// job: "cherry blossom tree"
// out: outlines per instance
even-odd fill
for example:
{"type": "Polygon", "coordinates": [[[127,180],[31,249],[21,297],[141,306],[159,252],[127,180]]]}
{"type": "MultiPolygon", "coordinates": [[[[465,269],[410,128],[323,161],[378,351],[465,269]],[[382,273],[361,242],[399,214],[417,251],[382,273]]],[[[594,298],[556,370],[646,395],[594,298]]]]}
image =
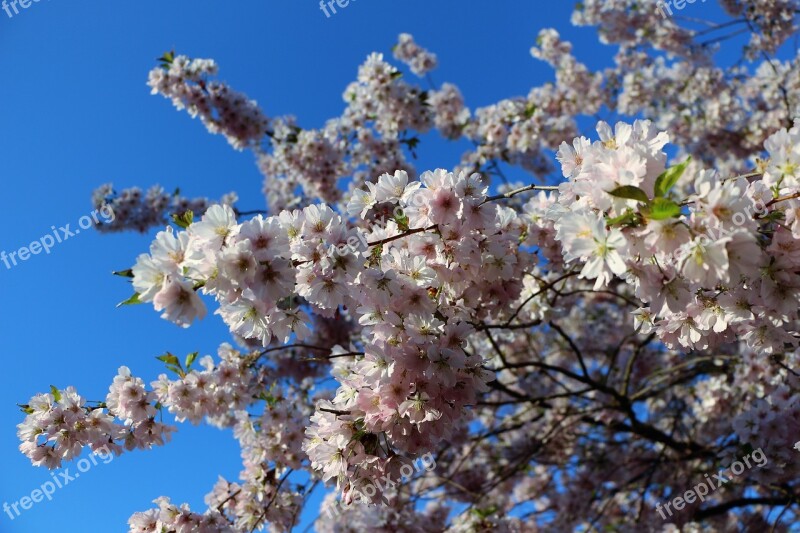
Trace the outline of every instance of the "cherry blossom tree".
{"type": "Polygon", "coordinates": [[[113,379],[104,402],[89,402],[71,387],[37,395],[24,405],[20,450],[36,465],[55,469],[87,448],[122,453],[166,444],[176,428],[169,420],[233,428],[244,466],[239,480],[220,479],[206,498],[207,509],[194,511],[163,496],[129,520],[130,532],[290,531],[313,491],[333,486],[319,511],[318,531],[788,531],[800,518],[798,442],[800,438],[800,124],[800,61],[777,58],[796,29],[799,0],[719,0],[730,19],[714,24],[663,16],[656,0],[586,0],[574,11],[573,24],[596,27],[601,42],[617,46],[613,67],[592,72],[552,28],[541,31],[530,53],[554,69],[554,81],[483,108],[471,109],[456,84],[432,82],[437,57],[403,33],[389,56],[372,53],[343,92],[344,111],[315,130],[289,116],[270,117],[257,103],[219,80],[215,61],[167,53],[149,74],[149,87],[239,150],[251,150],[264,177],[265,211],[243,211],[234,192],[218,201],[166,193],[162,188],[122,190],[104,184],[92,196],[96,207],[112,207],[117,217],[99,231],[159,230],[151,246],[118,275],[130,278],[134,294],[125,304],[150,304],[165,319],[188,328],[212,311],[231,329],[215,357],[162,355],[167,372],[148,383],[124,366],[113,379]],[[452,169],[417,169],[413,161],[425,145],[422,135],[431,132],[472,146],[452,169]],[[757,457],[765,458],[697,501],[669,508],[666,503],[743,457],[757,457]],[[731,67],[717,63],[716,53],[736,35],[746,40],[740,61],[731,67]]]}

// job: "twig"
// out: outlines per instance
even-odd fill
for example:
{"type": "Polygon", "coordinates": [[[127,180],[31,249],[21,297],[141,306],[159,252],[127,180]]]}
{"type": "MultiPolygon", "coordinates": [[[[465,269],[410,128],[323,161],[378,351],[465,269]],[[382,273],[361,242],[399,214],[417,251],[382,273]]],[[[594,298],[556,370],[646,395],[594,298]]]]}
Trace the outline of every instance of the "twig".
{"type": "Polygon", "coordinates": [[[483,203],[485,203],[497,200],[510,198],[518,194],[525,192],[534,190],[549,191],[558,191],[560,187],[556,186],[552,186],[536,185],[532,184],[524,187],[519,188],[503,194],[492,196],[486,198],[483,203]]]}
{"type": "Polygon", "coordinates": [[[426,228],[418,228],[409,230],[397,235],[390,237],[377,241],[367,243],[368,246],[371,247],[385,244],[404,237],[418,233],[435,230],[438,229],[438,225],[434,225],[426,228]]]}

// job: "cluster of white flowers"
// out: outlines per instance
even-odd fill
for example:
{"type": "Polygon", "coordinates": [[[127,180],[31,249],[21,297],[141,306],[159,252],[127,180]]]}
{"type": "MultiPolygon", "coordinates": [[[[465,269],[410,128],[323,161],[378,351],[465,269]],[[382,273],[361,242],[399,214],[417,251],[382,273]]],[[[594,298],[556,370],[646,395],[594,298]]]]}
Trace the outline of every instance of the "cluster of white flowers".
{"type": "Polygon", "coordinates": [[[96,226],[100,232],[115,232],[132,229],[143,233],[155,227],[164,227],[173,216],[179,216],[189,211],[200,214],[204,213],[210,205],[217,203],[233,206],[238,199],[237,195],[232,192],[226,195],[218,202],[200,197],[192,199],[182,196],[176,191],[170,195],[160,186],[153,186],[144,193],[136,186],[117,192],[110,183],[101,186],[93,192],[92,202],[96,209],[111,209],[115,216],[112,220],[104,221],[96,226]]]}
{"type": "Polygon", "coordinates": [[[215,81],[209,81],[209,77],[217,75],[219,69],[213,60],[201,59],[190,59],[185,56],[174,56],[170,54],[163,59],[163,65],[151,71],[148,82],[153,94],[160,94],[171,99],[176,108],[187,110],[192,117],[199,117],[210,133],[224,135],[233,148],[240,149],[258,145],[268,130],[269,120],[261,111],[256,102],[233,90],[223,83],[215,81]]]}
{"type": "Polygon", "coordinates": [[[71,386],[62,391],[55,389],[50,393],[35,395],[24,408],[27,414],[25,419],[18,427],[18,435],[22,442],[19,449],[32,460],[32,464],[52,469],[59,468],[63,461],[77,458],[87,445],[92,451],[109,450],[117,454],[122,453],[123,447],[128,450],[149,448],[155,445],[164,445],[174,428],[155,421],[154,394],[145,390],[144,384],[141,379],[132,377],[127,367],[121,367],[110,388],[105,404],[91,406],[71,386]],[[116,423],[115,418],[121,420],[122,424],[116,423]]]}
{"type": "Polygon", "coordinates": [[[412,35],[404,33],[399,35],[399,39],[393,50],[394,57],[400,61],[408,65],[412,72],[418,76],[423,76],[436,68],[438,64],[436,55],[423,48],[416,43],[412,35]]]}

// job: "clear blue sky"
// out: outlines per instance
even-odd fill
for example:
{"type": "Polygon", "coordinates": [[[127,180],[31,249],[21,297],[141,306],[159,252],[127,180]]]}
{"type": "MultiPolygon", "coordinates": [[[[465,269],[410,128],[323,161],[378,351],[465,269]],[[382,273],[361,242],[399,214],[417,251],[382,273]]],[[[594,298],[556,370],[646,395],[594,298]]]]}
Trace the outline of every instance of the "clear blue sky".
{"type": "MultiPolygon", "coordinates": [[[[232,151],[222,137],[208,135],[203,127],[160,97],[151,96],[144,82],[157,57],[170,48],[191,56],[215,58],[221,67],[221,78],[258,101],[270,116],[293,113],[304,127],[317,127],[344,108],[340,95],[369,51],[389,53],[399,32],[409,32],[439,56],[441,67],[434,74],[435,82],[451,81],[459,85],[472,109],[508,96],[527,94],[530,87],[553,78],[550,67],[531,58],[528,51],[541,27],[557,27],[565,38],[575,42],[578,58],[595,68],[607,65],[614,49],[597,44],[592,28],[571,28],[568,20],[574,2],[563,0],[458,1],[454,0],[357,0],[328,20],[315,0],[126,2],[41,0],[11,19],[0,10],[0,180],[3,196],[0,212],[0,250],[13,251],[48,233],[52,225],[72,224],[91,211],[90,192],[100,184],[111,181],[118,188],[159,183],[169,190],[179,186],[185,194],[218,197],[231,190],[239,192],[241,209],[262,209],[261,180],[250,153],[232,151]]],[[[102,401],[119,366],[125,364],[149,384],[164,368],[153,358],[165,351],[215,353],[219,342],[229,340],[226,329],[214,315],[186,331],[161,320],[149,305],[115,310],[115,304],[130,295],[129,285],[109,272],[132,265],[138,253],[145,252],[152,237],[135,234],[102,235],[86,231],[8,271],[0,262],[0,292],[4,301],[0,324],[4,356],[0,394],[0,502],[15,502],[51,478],[46,470],[33,467],[17,450],[16,424],[23,419],[16,406],[52,384],[62,388],[73,384],[85,398],[102,401]]],[[[147,452],[127,453],[106,465],[101,463],[12,522],[0,513],[0,533],[33,533],[57,529],[64,533],[125,531],[129,515],[150,508],[152,499],[164,494],[204,511],[202,500],[220,475],[235,481],[241,468],[237,446],[229,432],[182,424],[170,445],[147,452]]],[[[445,147],[433,154],[423,144],[421,167],[453,167],[464,146],[445,147]]],[[[302,531],[315,516],[316,505],[303,515],[302,531]]],[[[690,15],[700,17],[708,7],[695,4],[690,15]]]]}

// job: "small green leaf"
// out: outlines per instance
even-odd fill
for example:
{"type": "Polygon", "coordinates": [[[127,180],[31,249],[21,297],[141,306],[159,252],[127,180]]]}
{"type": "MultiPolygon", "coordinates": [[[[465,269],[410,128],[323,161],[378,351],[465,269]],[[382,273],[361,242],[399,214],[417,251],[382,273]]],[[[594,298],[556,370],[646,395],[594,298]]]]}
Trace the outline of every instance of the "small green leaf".
{"type": "Polygon", "coordinates": [[[29,406],[30,405],[24,404],[17,404],[20,409],[23,413],[29,414],[33,414],[34,413],[34,409],[29,406]]]}
{"type": "Polygon", "coordinates": [[[407,231],[409,228],[409,218],[404,214],[401,216],[394,216],[394,220],[398,226],[399,231],[407,231]]]}
{"type": "Polygon", "coordinates": [[[607,220],[607,226],[613,226],[630,224],[636,221],[637,215],[634,211],[628,210],[624,213],[616,217],[607,220]]]}
{"type": "Polygon", "coordinates": [[[478,508],[471,509],[473,510],[471,511],[482,519],[488,518],[497,512],[498,508],[496,506],[492,506],[484,509],[478,508]]]}
{"type": "Polygon", "coordinates": [[[392,79],[396,79],[402,77],[403,75],[403,73],[399,71],[394,71],[393,73],[392,71],[391,77],[392,79]]]}
{"type": "Polygon", "coordinates": [[[271,407],[272,407],[277,403],[277,399],[267,392],[262,392],[259,398],[264,401],[271,407]]]}
{"type": "Polygon", "coordinates": [[[269,405],[267,406],[273,407],[277,404],[279,400],[274,396],[273,396],[272,392],[274,388],[274,383],[268,391],[263,391],[259,394],[258,398],[265,401],[269,405]]]}
{"type": "Polygon", "coordinates": [[[611,191],[606,191],[611,195],[616,197],[638,201],[647,204],[650,202],[645,192],[641,189],[637,187],[629,185],[621,186],[611,191]]]}
{"type": "Polygon", "coordinates": [[[128,299],[124,301],[119,303],[116,307],[118,308],[122,306],[129,305],[141,304],[142,303],[139,298],[140,295],[137,293],[133,293],[135,294],[128,299]]]}
{"type": "Polygon", "coordinates": [[[180,368],[176,366],[172,365],[166,365],[167,369],[174,373],[180,377],[184,377],[185,375],[184,371],[180,368]]]}
{"type": "Polygon", "coordinates": [[[666,170],[656,179],[655,187],[654,189],[656,197],[664,197],[674,186],[678,181],[691,161],[691,155],[687,160],[666,170]]]}
{"type": "Polygon", "coordinates": [[[157,60],[167,64],[171,64],[174,60],[175,54],[174,50],[173,50],[163,54],[159,59],[157,60]]]}
{"type": "Polygon", "coordinates": [[[187,370],[189,370],[194,361],[196,360],[199,354],[199,352],[194,352],[189,354],[188,354],[185,359],[185,365],[184,365],[187,370]]]}
{"type": "Polygon", "coordinates": [[[175,51],[171,51],[165,53],[156,60],[160,62],[160,67],[168,71],[170,67],[174,61],[175,55],[175,51]]]}
{"type": "Polygon", "coordinates": [[[163,362],[167,363],[168,365],[172,365],[180,367],[180,362],[178,358],[174,355],[169,352],[165,354],[156,358],[156,359],[163,362]]]}
{"type": "Polygon", "coordinates": [[[133,278],[134,276],[132,269],[126,269],[128,270],[114,271],[113,270],[112,275],[129,278],[133,278]]]}
{"type": "Polygon", "coordinates": [[[383,248],[383,244],[374,246],[370,253],[369,257],[367,261],[367,265],[372,266],[376,266],[380,264],[382,256],[383,248]]]}
{"type": "Polygon", "coordinates": [[[156,358],[161,361],[166,363],[166,368],[181,377],[185,377],[186,373],[182,367],[180,362],[178,358],[174,355],[169,352],[156,358]]]}
{"type": "Polygon", "coordinates": [[[62,397],[61,393],[58,388],[51,384],[50,389],[51,393],[53,396],[56,402],[61,401],[62,397]]]}
{"type": "Polygon", "coordinates": [[[193,212],[190,210],[188,210],[182,214],[173,214],[172,218],[176,225],[184,229],[188,228],[192,224],[194,216],[193,212]]]}
{"type": "Polygon", "coordinates": [[[671,200],[663,198],[656,198],[645,214],[646,217],[652,220],[665,220],[671,218],[679,217],[681,214],[681,208],[678,204],[671,200]]]}

